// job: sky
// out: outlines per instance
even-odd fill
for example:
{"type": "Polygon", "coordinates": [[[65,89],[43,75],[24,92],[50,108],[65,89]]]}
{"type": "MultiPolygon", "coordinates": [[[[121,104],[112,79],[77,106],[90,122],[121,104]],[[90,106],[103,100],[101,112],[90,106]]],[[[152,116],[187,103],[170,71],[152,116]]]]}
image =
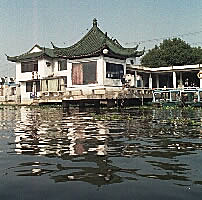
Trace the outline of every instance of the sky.
{"type": "Polygon", "coordinates": [[[123,47],[132,47],[139,44],[139,51],[145,47],[147,51],[167,38],[179,37],[188,43],[192,46],[202,46],[202,0],[0,0],[0,77],[5,76],[15,76],[15,63],[8,62],[5,55],[16,56],[26,52],[32,48],[36,44],[45,47],[51,48],[51,42],[60,47],[66,47],[72,45],[84,36],[92,26],[93,17],[97,19],[99,28],[104,32],[107,32],[109,37],[116,38],[123,47]]]}

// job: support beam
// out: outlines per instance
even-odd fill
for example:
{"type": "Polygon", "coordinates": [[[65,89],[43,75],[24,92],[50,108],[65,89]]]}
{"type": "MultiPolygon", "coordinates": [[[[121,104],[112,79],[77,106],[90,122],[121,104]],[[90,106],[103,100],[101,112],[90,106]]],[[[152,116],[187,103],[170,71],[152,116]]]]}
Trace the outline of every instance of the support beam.
{"type": "Polygon", "coordinates": [[[159,84],[159,74],[156,74],[156,87],[159,88],[160,87],[159,84]]]}
{"type": "Polygon", "coordinates": [[[173,88],[176,88],[177,86],[177,81],[176,78],[177,80],[176,76],[176,72],[173,72],[173,88]]]}
{"type": "Polygon", "coordinates": [[[72,63],[69,63],[68,61],[67,66],[67,87],[72,87],[72,63]]]}
{"type": "Polygon", "coordinates": [[[62,103],[63,110],[64,112],[68,112],[69,114],[69,102],[67,100],[63,100],[62,103]]]}
{"type": "Polygon", "coordinates": [[[149,79],[149,88],[152,89],[152,76],[150,72],[149,79]]]}
{"type": "Polygon", "coordinates": [[[97,76],[97,79],[98,85],[104,85],[105,75],[106,77],[105,72],[104,68],[105,68],[104,62],[104,58],[105,57],[101,56],[100,57],[97,61],[97,74],[99,74],[99,76],[97,76]]]}
{"type": "Polygon", "coordinates": [[[135,71],[134,74],[134,87],[137,87],[137,71],[135,71]]]}
{"type": "MultiPolygon", "coordinates": [[[[200,79],[200,88],[202,88],[202,79],[200,79]]],[[[200,73],[202,73],[202,70],[200,70],[200,73]]]]}
{"type": "Polygon", "coordinates": [[[182,86],[183,85],[182,72],[180,72],[180,85],[182,86]]]}
{"type": "Polygon", "coordinates": [[[94,100],[94,109],[96,113],[96,114],[100,114],[100,100],[94,100]]]}
{"type": "Polygon", "coordinates": [[[79,112],[85,112],[86,111],[85,107],[86,109],[85,102],[82,100],[80,100],[79,103],[79,112]]]}
{"type": "Polygon", "coordinates": [[[115,107],[115,100],[113,99],[107,99],[107,108],[110,108],[115,107]]]}

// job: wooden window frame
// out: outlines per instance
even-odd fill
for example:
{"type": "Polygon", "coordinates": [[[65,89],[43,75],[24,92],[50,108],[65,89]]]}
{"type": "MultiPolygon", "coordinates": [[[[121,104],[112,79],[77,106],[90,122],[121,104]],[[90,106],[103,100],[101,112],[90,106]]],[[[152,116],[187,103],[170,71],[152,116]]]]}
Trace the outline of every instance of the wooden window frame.
{"type": "Polygon", "coordinates": [[[106,65],[106,78],[115,79],[121,79],[123,77],[124,73],[124,66],[122,64],[118,64],[112,63],[107,62],[106,65]]]}

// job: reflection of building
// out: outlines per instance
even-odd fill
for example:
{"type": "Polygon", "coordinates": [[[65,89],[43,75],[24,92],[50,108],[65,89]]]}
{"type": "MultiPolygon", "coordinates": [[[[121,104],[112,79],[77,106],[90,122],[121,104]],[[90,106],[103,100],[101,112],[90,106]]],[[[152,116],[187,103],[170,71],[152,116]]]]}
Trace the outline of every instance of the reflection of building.
{"type": "Polygon", "coordinates": [[[109,129],[105,126],[103,121],[94,121],[90,116],[74,114],[72,116],[62,115],[61,110],[57,110],[37,109],[31,109],[28,107],[21,107],[21,115],[16,123],[15,134],[15,152],[18,154],[32,155],[34,156],[39,155],[58,159],[67,160],[72,163],[70,166],[65,166],[64,162],[59,161],[54,170],[50,170],[49,167],[40,162],[26,163],[22,165],[27,167],[26,170],[18,170],[19,174],[34,176],[52,172],[50,176],[53,179],[57,182],[68,181],[83,181],[100,186],[105,184],[109,184],[115,182],[121,182],[120,177],[115,174],[110,168],[106,160],[108,139],[109,137],[109,129]],[[61,175],[59,172],[66,173],[66,175],[61,175]],[[78,167],[74,167],[75,164],[78,167]]]}
{"type": "Polygon", "coordinates": [[[98,155],[107,155],[107,141],[109,130],[100,121],[92,122],[92,117],[82,116],[63,116],[60,110],[54,111],[53,112],[41,109],[32,109],[25,107],[21,107],[21,119],[16,122],[15,135],[16,133],[16,153],[27,153],[39,155],[50,155],[59,157],[79,155],[86,154],[89,152],[94,153],[98,155]]]}

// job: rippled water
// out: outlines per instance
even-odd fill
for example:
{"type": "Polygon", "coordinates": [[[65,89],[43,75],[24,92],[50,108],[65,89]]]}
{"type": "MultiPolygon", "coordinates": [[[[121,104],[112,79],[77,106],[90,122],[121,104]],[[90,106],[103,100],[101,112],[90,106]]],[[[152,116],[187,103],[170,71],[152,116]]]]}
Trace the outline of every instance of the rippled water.
{"type": "Polygon", "coordinates": [[[28,199],[138,199],[181,199],[185,200],[196,199],[201,199],[202,191],[202,110],[189,108],[183,109],[161,109],[155,108],[151,109],[136,108],[125,110],[121,112],[102,110],[100,116],[89,112],[81,113],[73,109],[70,114],[64,113],[61,108],[15,107],[0,107],[0,199],[13,199],[17,200],[28,199]]]}

